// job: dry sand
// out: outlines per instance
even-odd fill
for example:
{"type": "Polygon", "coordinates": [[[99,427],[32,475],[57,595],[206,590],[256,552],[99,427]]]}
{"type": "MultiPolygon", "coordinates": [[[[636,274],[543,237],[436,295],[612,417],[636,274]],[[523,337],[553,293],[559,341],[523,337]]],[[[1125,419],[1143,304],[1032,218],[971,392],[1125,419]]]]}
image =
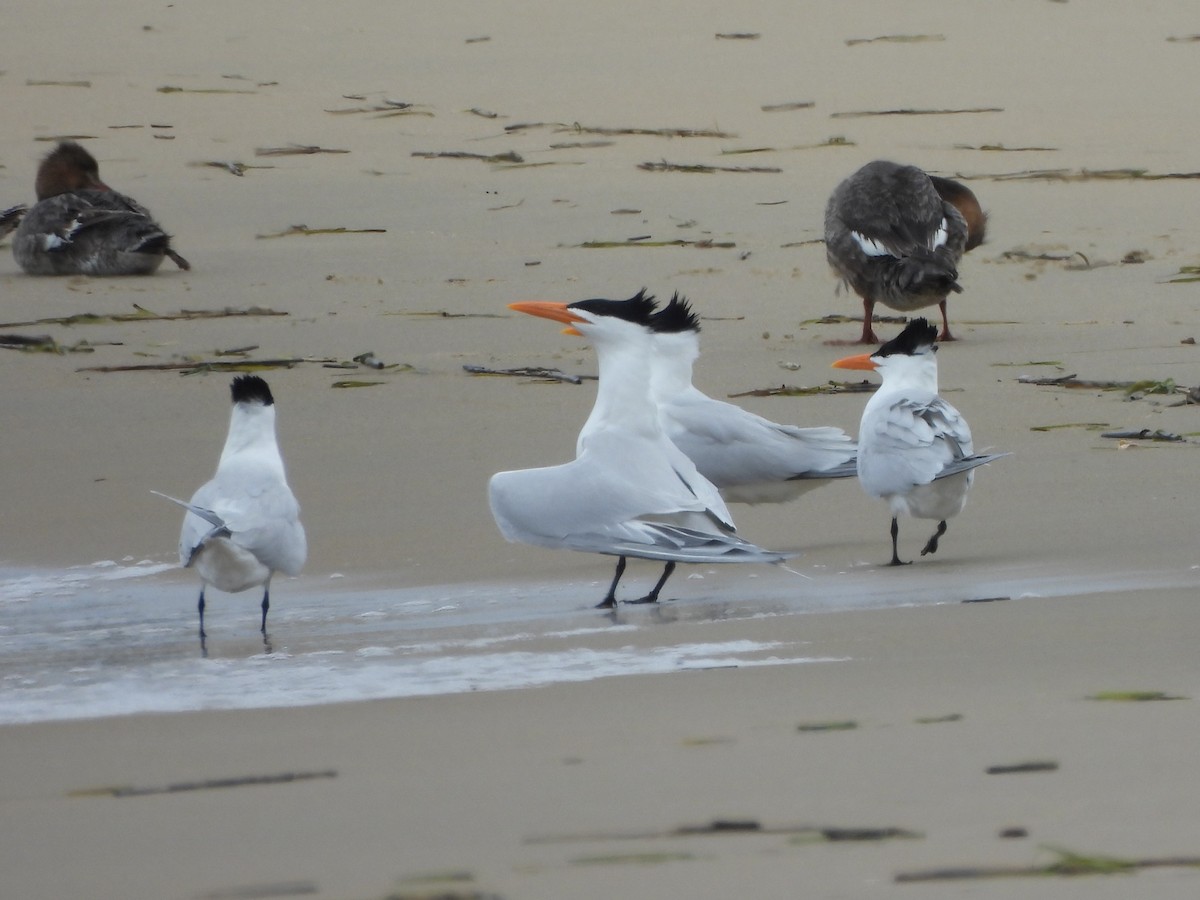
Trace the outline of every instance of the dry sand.
{"type": "MultiPolygon", "coordinates": [[[[779,2],[741,11],[717,4],[228,3],[84,6],[8,2],[0,35],[0,207],[29,199],[42,137],[85,135],[107,181],[151,207],[195,268],[144,279],[28,279],[0,254],[0,321],[14,323],[75,314],[264,307],[288,316],[0,329],[95,345],[93,353],[0,353],[1,565],[54,568],[104,559],[171,560],[178,516],[148,490],[185,494],[210,475],[225,431],[228,375],[83,372],[80,367],[169,362],[254,345],[250,356],[349,359],[368,350],[405,371],[332,370],[313,362],[266,373],[279,402],[281,439],[313,547],[305,574],[274,591],[324,590],[331,574],[395,587],[528,578],[606,580],[607,560],[504,544],[487,513],[485,483],[492,471],[568,459],[592,389],[465,376],[462,364],[595,370],[590,350],[546,325],[505,311],[509,301],[683,291],[707,318],[697,382],[714,396],[781,384],[820,385],[856,326],[803,323],[861,307],[835,288],[820,245],[824,200],[838,180],[869,159],[889,157],[969,180],[992,217],[991,240],[965,260],[950,315],[962,340],[940,353],[943,390],[971,421],[978,444],[1015,454],[984,471],[937,555],[899,574],[873,565],[887,558],[887,512],[847,482],[787,507],[733,510],[748,539],[805,554],[795,566],[813,581],[768,568],[759,580],[820,594],[822,577],[845,572],[870,592],[894,577],[973,587],[998,570],[1052,571],[1067,579],[1190,584],[1194,553],[1194,443],[1120,446],[1083,424],[1194,433],[1195,410],[1157,398],[1021,385],[1020,374],[1196,384],[1197,285],[1166,283],[1197,258],[1196,180],[1003,180],[1026,169],[1198,171],[1191,119],[1200,48],[1193,10],[1181,0],[1101,9],[1078,3],[865,3],[809,10],[779,2]],[[659,162],[780,168],[780,173],[651,173],[636,166],[659,162]],[[586,249],[579,244],[644,236],[736,246],[586,249]],[[587,128],[720,129],[725,138],[592,135],[587,128]],[[418,152],[518,153],[529,166],[413,156],[418,152]],[[256,238],[298,224],[386,233],[256,238]],[[295,143],[350,152],[261,158],[254,150],[295,143]],[[391,100],[416,104],[404,116],[333,112],[391,100]],[[941,115],[834,117],[850,111],[994,109],[941,115]],[[945,40],[847,44],[847,40],[918,34],[945,40]],[[204,161],[262,165],[236,177],[204,161]],[[1014,249],[1068,261],[1012,261],[1014,249]],[[341,378],[383,384],[336,391],[341,378]]],[[[1122,707],[1083,702],[1095,690],[1137,688],[1196,693],[1189,590],[1133,590],[1055,600],[801,617],[761,627],[812,630],[813,655],[850,657],[846,663],[616,680],[533,691],[254,714],[196,714],[4,729],[2,893],[24,897],[198,897],[248,885],[312,886],[320,897],[383,896],[405,874],[465,868],[506,896],[863,896],[929,889],[890,885],[893,872],[932,865],[1036,858],[1038,841],[1134,857],[1200,852],[1188,748],[1197,735],[1187,702],[1122,707]],[[528,835],[671,828],[727,815],[783,824],[902,826],[926,838],[864,847],[793,847],[786,838],[691,839],[682,847],[699,861],[582,867],[571,858],[627,853],[627,845],[525,845],[528,835]],[[324,767],[339,777],[306,784],[136,799],[66,799],[70,789],[324,767]],[[1059,773],[986,778],[982,767],[1028,756],[1058,759],[1059,773]],[[797,736],[796,722],[833,716],[862,722],[855,732],[797,736]],[[1000,842],[994,832],[1009,823],[1030,827],[1030,840],[1000,842]],[[963,722],[916,727],[914,717],[952,712],[963,722]]],[[[862,395],[742,401],[776,420],[857,428],[862,395]]],[[[1132,881],[1021,883],[1022,896],[1128,895],[1132,881]]],[[[1139,873],[1153,896],[1196,896],[1193,871],[1139,873]]],[[[184,573],[165,580],[188,623],[194,588],[184,573]]],[[[1007,897],[1011,881],[932,890],[1007,897]]],[[[902,526],[902,552],[914,553],[928,528],[902,526]]],[[[745,592],[742,568],[718,582],[745,592]]]]}

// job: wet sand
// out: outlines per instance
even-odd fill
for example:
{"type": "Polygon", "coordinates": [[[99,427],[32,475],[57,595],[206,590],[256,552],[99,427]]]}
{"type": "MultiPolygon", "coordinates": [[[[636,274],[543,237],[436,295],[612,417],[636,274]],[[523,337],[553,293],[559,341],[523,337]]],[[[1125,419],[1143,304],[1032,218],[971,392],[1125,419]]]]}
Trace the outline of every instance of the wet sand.
{"type": "MultiPolygon", "coordinates": [[[[584,608],[611,575],[608,560],[505,544],[487,513],[485,485],[491,472],[569,459],[593,388],[465,375],[463,364],[595,372],[591,351],[545,324],[506,312],[510,301],[685,292],[705,319],[697,383],[716,397],[775,385],[822,385],[858,326],[810,321],[862,307],[835,287],[820,245],[824,201],[839,178],[882,156],[967,179],[991,215],[991,239],[964,260],[950,321],[962,339],[939,353],[942,389],[972,423],[977,445],[1014,453],[984,470],[937,554],[900,573],[887,568],[887,510],[845,482],[781,508],[734,508],[742,534],[761,545],[804,552],[790,572],[739,569],[672,584],[679,606],[700,587],[742,600],[760,584],[818,595],[841,574],[876,592],[911,576],[967,597],[1002,570],[1080,581],[1076,598],[792,617],[786,628],[812,632],[814,656],[846,654],[852,663],[679,674],[523,691],[262,713],[205,713],[2,729],[13,747],[6,833],[57,838],[54,868],[13,845],[1,879],[20,878],[21,896],[130,896],[129,877],[145,896],[203,896],[230,886],[312,880],[321,896],[384,896],[396,877],[448,866],[469,869],[506,896],[675,895],[762,877],[768,896],[803,883],[824,895],[882,893],[900,868],[1037,857],[1038,841],[1127,856],[1195,852],[1200,840],[1181,812],[1189,781],[1170,759],[1126,772],[1122,740],[1167,753],[1189,743],[1184,703],[1092,707],[1080,698],[1103,688],[1192,693],[1186,593],[1157,585],[1096,594],[1084,585],[1137,572],[1191,572],[1194,445],[1105,440],[1106,430],[1198,431],[1177,397],[1029,386],[1020,375],[1196,384],[1197,285],[1167,283],[1197,261],[1196,180],[998,178],[1031,170],[1196,172],[1187,118],[1199,44],[1188,4],[1166,1],[1139,12],[1046,2],[997,7],[936,2],[827,9],[819,19],[782,3],[742,12],[713,4],[564,10],[553,4],[340,5],[211,3],[197,8],[110,4],[81,41],[67,41],[36,5],[18,0],[0,37],[0,91],[10,124],[0,136],[0,207],[29,200],[42,137],[85,134],[106,181],[154,210],[194,269],[142,279],[30,279],[0,247],[1,333],[44,334],[92,353],[1,353],[0,567],[55,569],[101,560],[170,562],[179,518],[151,489],[185,495],[211,474],[225,433],[229,374],[79,371],[83,367],[167,363],[251,346],[250,359],[348,360],[369,350],[398,370],[330,369],[315,361],[264,373],[278,398],[281,443],[313,547],[304,575],[276,583],[272,601],[344,587],[560,581],[564,606],[584,608]],[[572,867],[566,861],[611,847],[525,848],[529,834],[675,827],[729,815],[767,822],[907,826],[926,839],[862,848],[687,842],[702,862],[572,867]],[[137,800],[65,800],[66,791],[114,780],[144,783],[334,766],[339,777],[318,783],[137,800]],[[1060,758],[1061,771],[1027,776],[1032,839],[996,840],[1010,790],[979,775],[995,749],[1060,758]],[[81,838],[95,814],[114,846],[195,823],[196,836],[160,849],[160,869],[101,865],[81,838]],[[62,326],[10,324],[85,313],[128,314],[136,305],[157,313],[259,307],[288,315],[62,326]],[[873,716],[883,719],[811,750],[797,720],[873,716]],[[637,166],[661,161],[781,172],[658,173],[637,166]],[[595,129],[717,130],[726,138],[596,134],[595,129]],[[298,225],[386,232],[257,238],[298,225]],[[646,237],[690,245],[591,249],[581,244],[646,237]],[[292,143],[350,152],[257,157],[254,152],[292,143]],[[524,166],[413,153],[519,154],[524,166]],[[824,796],[815,813],[789,803],[794,783],[824,796]],[[911,719],[946,709],[963,722],[916,728],[911,719]],[[404,115],[335,111],[388,105],[412,102],[404,115]],[[899,110],[1000,110],[923,115],[843,115],[899,110]],[[848,39],[924,34],[927,40],[847,44],[848,39]],[[237,178],[211,161],[256,165],[237,178]],[[714,734],[735,740],[696,748],[686,742],[714,734]],[[971,728],[971,755],[949,736],[971,728]],[[1079,782],[1067,760],[1093,769],[1079,782]],[[334,390],[338,380],[381,384],[334,390]]],[[[863,395],[740,399],[778,421],[857,427],[863,395]]],[[[184,629],[193,627],[195,583],[183,572],[160,579],[184,629]]],[[[1092,879],[1030,884],[1050,897],[1115,889],[1092,879]]],[[[1194,874],[1153,871],[1156,895],[1194,894],[1194,874]]],[[[904,523],[901,554],[915,555],[930,529],[904,523]]],[[[221,601],[230,618],[256,604],[245,596],[221,601]]],[[[652,575],[631,565],[631,592],[652,575]]]]}
{"type": "Polygon", "coordinates": [[[954,867],[1027,866],[1055,861],[1047,846],[1134,860],[1196,854],[1193,701],[1128,703],[1088,700],[1101,691],[1147,688],[1194,694],[1194,639],[1185,627],[1195,596],[1186,590],[819,614],[780,620],[673,625],[696,640],[769,640],[796,632],[838,661],[618,678],[536,689],[310,708],[139,717],[5,728],[4,846],[0,853],[7,893],[24,897],[232,897],[236,896],[419,897],[810,896],[1128,897],[1131,890],[1162,898],[1194,896],[1195,870],[1163,868],[1124,876],[980,880],[928,885],[895,883],[896,875],[954,867]],[[122,786],[150,789],[186,782],[290,774],[310,777],[287,782],[123,796],[73,794],[122,786]],[[823,842],[813,829],[897,829],[909,835],[882,840],[823,842]],[[682,835],[671,832],[720,821],[758,824],[761,833],[682,835]],[[1055,770],[988,775],[989,767],[1051,762],[1055,770]],[[430,883],[419,878],[461,872],[465,880],[430,883]],[[799,730],[830,723],[854,723],[844,730],[799,730]]]}

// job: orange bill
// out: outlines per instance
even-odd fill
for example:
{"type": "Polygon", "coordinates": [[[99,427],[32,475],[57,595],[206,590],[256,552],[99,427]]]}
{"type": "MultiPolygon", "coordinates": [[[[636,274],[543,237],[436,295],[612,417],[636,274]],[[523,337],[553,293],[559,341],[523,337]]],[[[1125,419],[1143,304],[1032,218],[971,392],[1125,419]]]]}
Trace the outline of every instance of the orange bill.
{"type": "Polygon", "coordinates": [[[878,366],[872,359],[869,353],[842,358],[832,363],[830,367],[848,369],[875,370],[878,366]]]}
{"type": "MultiPolygon", "coordinates": [[[[567,304],[559,302],[547,301],[522,301],[509,304],[508,308],[520,312],[571,325],[578,322],[587,322],[588,320],[569,309],[567,304]]],[[[564,334],[582,336],[581,332],[573,327],[563,329],[564,334]]]]}

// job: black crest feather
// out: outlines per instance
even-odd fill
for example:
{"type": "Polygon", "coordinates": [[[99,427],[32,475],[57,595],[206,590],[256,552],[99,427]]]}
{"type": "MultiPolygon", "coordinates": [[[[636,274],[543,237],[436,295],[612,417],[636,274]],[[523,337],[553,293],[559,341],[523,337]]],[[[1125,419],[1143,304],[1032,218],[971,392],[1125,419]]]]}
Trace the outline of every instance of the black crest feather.
{"type": "Polygon", "coordinates": [[[910,321],[899,335],[884,344],[880,348],[873,356],[906,355],[914,355],[921,349],[935,344],[938,332],[936,327],[923,317],[919,317],[910,321]]]}
{"type": "Polygon", "coordinates": [[[642,325],[649,325],[657,307],[655,299],[644,288],[632,297],[626,300],[590,299],[569,304],[569,308],[584,310],[595,315],[621,319],[642,325]]]}
{"type": "Polygon", "coordinates": [[[667,305],[652,316],[651,325],[653,331],[660,333],[678,333],[687,331],[700,332],[699,318],[691,308],[689,301],[676,292],[667,305]]]}
{"type": "Polygon", "coordinates": [[[242,375],[235,378],[231,385],[232,402],[237,403],[256,403],[266,406],[274,405],[274,401],[271,391],[266,381],[256,375],[242,375]]]}

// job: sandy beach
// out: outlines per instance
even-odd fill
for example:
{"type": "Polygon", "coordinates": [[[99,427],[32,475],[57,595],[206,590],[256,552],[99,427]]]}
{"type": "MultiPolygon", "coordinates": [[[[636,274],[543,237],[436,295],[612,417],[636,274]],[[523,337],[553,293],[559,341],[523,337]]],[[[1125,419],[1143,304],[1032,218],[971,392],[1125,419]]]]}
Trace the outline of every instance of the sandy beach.
{"type": "MultiPolygon", "coordinates": [[[[677,3],[570,8],[548,3],[149,5],[117,0],[99,16],[75,2],[55,13],[15,0],[0,34],[0,208],[32,200],[37,160],[65,136],[95,154],[106,182],[149,206],[194,268],[142,278],[28,278],[0,243],[0,335],[45,336],[52,353],[1,348],[0,638],[0,708],[23,710],[0,724],[0,894],[17,897],[821,896],[1196,896],[1196,868],[1162,866],[1111,877],[993,879],[914,886],[895,877],[931,869],[1053,863],[1051,847],[1136,861],[1200,855],[1200,823],[1187,750],[1194,742],[1195,410],[1169,389],[1197,386],[1199,164],[1188,122],[1200,59],[1192,6],[1169,0],[1135,10],[1059,2],[850,4],[815,12],[775,2],[748,9],[677,3]],[[485,484],[492,472],[569,460],[595,385],[469,375],[463,367],[543,366],[591,376],[595,357],[579,340],[505,308],[513,300],[685,293],[704,319],[697,385],[716,397],[842,380],[830,366],[857,331],[858,300],[837,289],[821,245],[824,202],[841,177],[879,157],[965,180],[991,215],[989,240],[963,260],[949,318],[961,340],[940,350],[941,390],[970,420],[978,446],[1013,454],[983,470],[937,553],[902,571],[888,569],[888,511],[848,480],[781,507],[733,507],[740,533],[763,546],[803,553],[789,566],[681,572],[661,610],[604,618],[590,610],[612,574],[609,559],[506,544],[488,513],[485,484]],[[185,496],[212,474],[228,418],[229,362],[285,361],[262,372],[277,397],[281,443],[312,546],[304,574],[272,583],[273,653],[262,653],[250,594],[212,598],[208,669],[194,657],[195,578],[174,568],[178,515],[150,490],[185,496]],[[472,672],[469,688],[364,692],[370,703],[287,699],[288,679],[322,652],[322,604],[338,619],[329,645],[352,656],[381,645],[400,661],[410,601],[423,621],[453,605],[457,641],[501,635],[524,653],[622,660],[593,681],[553,674],[522,689],[472,672]],[[248,677],[275,700],[256,710],[222,702],[85,709],[61,673],[42,716],[35,701],[54,668],[124,666],[132,658],[170,665],[177,681],[248,677]],[[102,633],[95,619],[149,610],[154,631],[102,633]],[[886,841],[813,841],[830,828],[900,829],[886,841]],[[1186,699],[1154,703],[1088,700],[1105,691],[1159,691],[1186,699]],[[654,667],[671,648],[712,645],[721,653],[654,667]],[[77,792],[184,784],[199,789],[115,797],[77,792]],[[988,766],[1054,761],[1052,770],[988,776],[988,766]],[[311,777],[220,788],[204,781],[291,775],[311,777]],[[1185,437],[1173,442],[1102,437],[1145,429],[1185,437]],[[712,822],[742,822],[738,833],[679,833],[712,822]],[[1027,379],[1069,377],[1086,386],[1033,385],[1027,379]],[[802,724],[855,723],[853,729],[806,732],[802,724]],[[387,624],[341,627],[367,611],[387,624]],[[372,352],[387,369],[350,362],[372,352]],[[76,10],[87,31],[63,29],[76,10]]],[[[864,393],[737,397],[774,420],[857,430],[864,393]]],[[[901,525],[901,555],[916,555],[928,527],[901,525]]],[[[656,571],[635,561],[626,577],[635,591],[656,571]]],[[[414,654],[436,661],[434,628],[414,654]]]]}

